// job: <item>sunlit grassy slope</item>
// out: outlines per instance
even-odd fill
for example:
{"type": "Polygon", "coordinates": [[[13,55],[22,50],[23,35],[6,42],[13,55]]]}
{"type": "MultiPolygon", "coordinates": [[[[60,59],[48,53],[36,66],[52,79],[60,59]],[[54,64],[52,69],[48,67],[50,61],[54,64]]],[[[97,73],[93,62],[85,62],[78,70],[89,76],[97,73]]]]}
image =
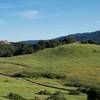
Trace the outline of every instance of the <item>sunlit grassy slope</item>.
{"type": "Polygon", "coordinates": [[[85,84],[89,84],[99,86],[100,82],[100,47],[99,45],[81,44],[71,44],[69,45],[65,45],[54,48],[53,48],[42,50],[36,53],[30,55],[26,55],[14,57],[8,58],[0,58],[0,72],[8,74],[12,74],[18,72],[25,71],[23,70],[34,72],[52,72],[54,73],[66,75],[69,78],[67,79],[76,80],[85,84]],[[3,63],[1,62],[12,62],[20,64],[28,65],[28,67],[24,67],[20,65],[11,64],[3,63]]]}
{"type": "MultiPolygon", "coordinates": [[[[35,84],[33,84],[22,79],[17,79],[5,76],[0,75],[0,100],[10,100],[8,99],[7,99],[7,95],[10,93],[16,93],[24,97],[28,100],[30,100],[34,98],[36,96],[37,96],[42,99],[39,100],[45,100],[44,98],[48,97],[46,96],[48,95],[39,95],[38,92],[43,90],[47,90],[51,93],[54,93],[56,91],[62,91],[65,95],[67,99],[68,100],[81,100],[79,99],[84,100],[86,100],[86,95],[83,94],[74,96],[75,95],[70,95],[66,94],[68,93],[68,91],[64,91],[56,89],[55,89],[48,87],[43,86],[35,84]]],[[[43,83],[48,82],[48,83],[53,85],[54,86],[63,87],[65,86],[62,86],[60,82],[58,80],[54,80],[42,78],[38,79],[32,79],[33,81],[37,81],[43,83]]],[[[71,88],[72,90],[75,88],[70,87],[64,87],[67,88],[71,88]]]]}

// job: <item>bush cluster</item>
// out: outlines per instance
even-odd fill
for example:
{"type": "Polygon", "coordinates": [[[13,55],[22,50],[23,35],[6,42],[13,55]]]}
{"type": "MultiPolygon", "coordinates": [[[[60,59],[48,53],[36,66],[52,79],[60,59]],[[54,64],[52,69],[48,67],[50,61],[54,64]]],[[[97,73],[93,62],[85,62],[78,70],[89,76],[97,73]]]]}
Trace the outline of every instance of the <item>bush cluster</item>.
{"type": "Polygon", "coordinates": [[[51,95],[51,93],[49,91],[45,90],[41,91],[37,94],[44,95],[51,95]]]}
{"type": "Polygon", "coordinates": [[[99,90],[95,88],[90,88],[87,93],[88,96],[87,97],[88,100],[100,100],[100,90],[99,90]]]}
{"type": "Polygon", "coordinates": [[[80,95],[82,93],[78,90],[71,90],[69,93],[69,95],[80,95]]]}
{"type": "Polygon", "coordinates": [[[21,73],[16,73],[13,75],[11,76],[14,77],[18,77],[31,78],[37,78],[42,77],[52,79],[63,79],[61,80],[66,79],[66,76],[65,75],[61,75],[53,73],[45,72],[35,72],[29,73],[31,72],[27,73],[29,72],[19,72],[21,73]]]}
{"type": "Polygon", "coordinates": [[[56,92],[52,95],[45,100],[66,100],[66,98],[65,98],[63,93],[59,91],[56,92]]]}
{"type": "Polygon", "coordinates": [[[25,98],[19,95],[14,93],[10,93],[8,96],[9,99],[12,100],[27,100],[25,98]]]}

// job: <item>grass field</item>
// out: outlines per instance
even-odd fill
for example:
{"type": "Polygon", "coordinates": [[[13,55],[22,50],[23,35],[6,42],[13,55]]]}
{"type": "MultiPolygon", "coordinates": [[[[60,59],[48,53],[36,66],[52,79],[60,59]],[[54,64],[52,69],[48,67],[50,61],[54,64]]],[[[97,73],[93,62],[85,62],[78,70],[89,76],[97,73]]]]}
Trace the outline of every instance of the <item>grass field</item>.
{"type": "MultiPolygon", "coordinates": [[[[62,92],[67,95],[65,95],[68,100],[80,100],[81,97],[81,100],[86,100],[86,95],[82,94],[83,95],[75,95],[77,96],[72,95],[68,95],[66,94],[70,91],[67,91],[56,89],[51,88],[35,84],[33,84],[22,79],[16,79],[8,77],[2,76],[0,76],[0,98],[1,96],[0,100],[7,100],[9,99],[5,98],[8,94],[12,92],[12,93],[16,93],[19,94],[24,97],[28,99],[27,100],[33,99],[35,96],[39,96],[38,97],[42,99],[40,100],[45,100],[42,98],[46,98],[48,96],[44,95],[39,95],[38,92],[42,90],[47,90],[52,93],[54,93],[56,91],[62,91],[62,92]]],[[[31,79],[32,81],[36,81],[37,83],[37,81],[42,83],[49,82],[47,83],[54,85],[52,86],[57,86],[63,88],[65,88],[73,90],[76,88],[74,87],[66,87],[62,86],[60,82],[57,80],[42,79],[44,78],[40,79],[31,79]]]]}
{"type": "MultiPolygon", "coordinates": [[[[99,45],[81,44],[68,44],[70,45],[65,45],[54,48],[53,48],[42,50],[36,53],[28,55],[19,56],[7,58],[0,58],[0,73],[7,74],[7,75],[25,71],[28,72],[50,72],[55,73],[61,75],[66,75],[67,79],[69,79],[65,81],[76,81],[83,84],[88,85],[96,86],[96,87],[100,88],[100,47],[99,45]]],[[[0,96],[1,96],[0,100],[7,100],[2,96],[6,96],[9,92],[15,92],[29,99],[34,97],[36,94],[35,93],[43,89],[46,89],[51,91],[52,92],[56,91],[57,90],[49,87],[39,86],[35,84],[34,85],[31,83],[21,79],[19,80],[9,77],[0,75],[0,96]],[[7,79],[7,83],[6,81],[7,79]]],[[[38,78],[40,79],[32,79],[33,81],[51,85],[65,88],[69,88],[74,89],[74,87],[65,87],[60,80],[51,79],[42,78],[44,79],[38,78]]],[[[86,96],[85,95],[73,96],[67,95],[65,96],[69,99],[67,100],[86,100],[86,96]]],[[[41,98],[45,98],[45,96],[38,96],[41,98]]]]}

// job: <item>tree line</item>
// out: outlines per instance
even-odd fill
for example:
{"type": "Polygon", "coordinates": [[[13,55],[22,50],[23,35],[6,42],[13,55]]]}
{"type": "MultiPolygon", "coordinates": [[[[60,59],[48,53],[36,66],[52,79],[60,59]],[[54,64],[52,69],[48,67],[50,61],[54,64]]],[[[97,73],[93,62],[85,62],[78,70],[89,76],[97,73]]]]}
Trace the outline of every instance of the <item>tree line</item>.
{"type": "MultiPolygon", "coordinates": [[[[42,40],[38,41],[38,43],[31,45],[33,44],[25,44],[21,42],[17,43],[5,44],[0,44],[0,57],[9,57],[21,55],[26,54],[31,54],[40,50],[42,50],[46,48],[53,48],[59,46],[59,45],[68,44],[72,43],[77,42],[75,38],[71,37],[67,38],[65,38],[61,40],[42,40]]],[[[87,40],[89,41],[83,41],[80,43],[85,44],[87,43],[92,44],[96,44],[96,42],[92,40],[87,40]]]]}

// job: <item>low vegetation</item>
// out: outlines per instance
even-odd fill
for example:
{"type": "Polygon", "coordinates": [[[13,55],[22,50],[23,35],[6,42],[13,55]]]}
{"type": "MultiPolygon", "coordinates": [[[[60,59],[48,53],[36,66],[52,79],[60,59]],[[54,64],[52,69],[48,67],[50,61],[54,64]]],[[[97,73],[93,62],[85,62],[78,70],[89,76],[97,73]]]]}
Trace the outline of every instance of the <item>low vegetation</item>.
{"type": "Polygon", "coordinates": [[[68,100],[63,96],[65,95],[61,92],[60,91],[56,91],[55,93],[46,99],[47,100],[68,100]]]}
{"type": "Polygon", "coordinates": [[[49,91],[45,90],[41,91],[37,94],[44,95],[51,95],[51,93],[49,91]]]}
{"type": "Polygon", "coordinates": [[[25,98],[19,95],[14,93],[10,93],[7,97],[11,100],[27,100],[25,98]]]}
{"type": "Polygon", "coordinates": [[[20,73],[16,73],[11,76],[13,77],[26,78],[38,78],[42,77],[50,79],[62,79],[63,80],[67,78],[65,75],[60,75],[55,73],[45,72],[31,72],[33,73],[29,72],[18,72],[20,73]]]}
{"type": "Polygon", "coordinates": [[[82,93],[78,90],[73,90],[69,92],[69,95],[80,95],[82,93]]]}

